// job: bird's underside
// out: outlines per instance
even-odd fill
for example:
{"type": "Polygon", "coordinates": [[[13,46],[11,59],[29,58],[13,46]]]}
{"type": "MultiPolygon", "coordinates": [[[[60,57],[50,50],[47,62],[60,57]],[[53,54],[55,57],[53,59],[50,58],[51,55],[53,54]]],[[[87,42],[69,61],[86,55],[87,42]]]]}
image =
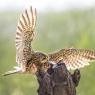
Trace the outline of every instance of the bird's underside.
{"type": "Polygon", "coordinates": [[[20,18],[17,25],[16,36],[16,41],[15,39],[16,45],[16,61],[18,65],[19,66],[14,67],[15,69],[16,70],[9,71],[4,74],[5,75],[6,75],[18,72],[36,72],[38,68],[43,67],[45,68],[43,69],[47,69],[50,65],[49,63],[54,64],[54,65],[58,63],[60,60],[64,60],[63,61],[66,65],[66,66],[68,70],[72,69],[70,70],[81,68],[87,65],[89,65],[89,61],[90,62],[95,60],[95,51],[88,50],[84,49],[75,49],[73,48],[63,49],[57,52],[53,53],[47,55],[41,52],[37,52],[33,51],[33,49],[31,47],[31,43],[34,37],[34,31],[36,23],[36,17],[37,19],[36,14],[37,16],[36,11],[36,9],[34,10],[33,11],[31,6],[30,9],[26,9],[20,17],[20,18]]]}

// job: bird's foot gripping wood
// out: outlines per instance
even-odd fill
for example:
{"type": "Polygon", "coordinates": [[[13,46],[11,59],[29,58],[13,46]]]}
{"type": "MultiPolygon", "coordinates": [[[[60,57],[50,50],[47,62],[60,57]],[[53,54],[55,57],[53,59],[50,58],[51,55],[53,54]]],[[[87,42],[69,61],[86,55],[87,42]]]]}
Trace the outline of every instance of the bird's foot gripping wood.
{"type": "Polygon", "coordinates": [[[38,95],[76,95],[76,87],[78,86],[80,79],[80,71],[78,69],[74,71],[74,74],[71,74],[67,69],[65,65],[61,60],[56,67],[52,69],[53,68],[49,68],[47,72],[42,71],[44,70],[38,71],[37,76],[38,82],[39,84],[38,95]]]}

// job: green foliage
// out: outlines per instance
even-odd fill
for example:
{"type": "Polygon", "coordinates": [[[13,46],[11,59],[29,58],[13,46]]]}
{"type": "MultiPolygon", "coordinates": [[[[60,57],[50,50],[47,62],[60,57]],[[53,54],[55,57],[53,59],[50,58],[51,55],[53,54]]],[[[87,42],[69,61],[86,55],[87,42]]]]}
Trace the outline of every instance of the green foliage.
{"type": "MultiPolygon", "coordinates": [[[[95,26],[95,10],[93,9],[89,10],[86,10],[82,11],[76,10],[78,11],[60,12],[49,12],[42,14],[38,14],[37,24],[36,35],[32,44],[33,49],[38,51],[42,51],[46,53],[53,52],[59,50],[63,48],[73,47],[78,48],[84,48],[91,49],[95,50],[95,26]]],[[[15,35],[17,20],[19,16],[19,13],[17,12],[3,12],[1,13],[0,14],[0,58],[0,74],[4,73],[4,72],[9,70],[13,67],[12,66],[16,65],[15,58],[15,43],[14,38],[15,40],[15,35]]],[[[36,79],[37,78],[33,75],[23,74],[15,74],[17,75],[13,75],[4,77],[0,76],[0,95],[37,95],[36,91],[38,86],[36,79]]],[[[76,95],[94,95],[95,93],[95,84],[94,86],[95,80],[95,73],[94,75],[95,69],[95,64],[91,64],[91,66],[81,69],[81,79],[79,87],[77,89],[78,94],[76,95]]]]}

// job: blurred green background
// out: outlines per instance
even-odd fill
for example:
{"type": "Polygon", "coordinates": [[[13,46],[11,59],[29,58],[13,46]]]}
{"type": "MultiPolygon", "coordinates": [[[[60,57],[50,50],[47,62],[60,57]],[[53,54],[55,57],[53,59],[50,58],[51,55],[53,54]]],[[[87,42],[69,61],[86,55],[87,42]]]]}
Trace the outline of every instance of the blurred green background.
{"type": "MultiPolygon", "coordinates": [[[[32,43],[32,47],[37,51],[41,51],[46,53],[53,52],[59,50],[63,48],[68,48],[72,47],[79,48],[84,48],[88,49],[95,50],[95,8],[90,8],[92,9],[82,10],[75,10],[63,12],[62,11],[58,12],[50,11],[42,13],[38,13],[37,24],[35,37],[33,42],[32,43]]],[[[0,74],[5,73],[3,72],[10,70],[15,64],[16,66],[15,57],[15,37],[16,27],[19,16],[21,12],[15,11],[2,11],[4,12],[0,12],[0,74]]],[[[36,91],[38,87],[37,81],[36,80],[36,76],[27,74],[14,74],[16,75],[5,76],[7,77],[0,76],[0,95],[37,95],[36,91]]],[[[89,66],[79,70],[81,70],[81,80],[79,85],[77,88],[77,95],[95,95],[95,62],[89,66]]]]}

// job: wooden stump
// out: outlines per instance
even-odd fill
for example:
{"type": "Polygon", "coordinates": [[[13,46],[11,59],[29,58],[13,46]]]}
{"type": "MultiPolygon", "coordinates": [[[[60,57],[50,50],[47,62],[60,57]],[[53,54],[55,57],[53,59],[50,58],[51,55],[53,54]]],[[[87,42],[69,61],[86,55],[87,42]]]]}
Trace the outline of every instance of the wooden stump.
{"type": "Polygon", "coordinates": [[[80,71],[78,69],[74,71],[74,74],[71,74],[67,69],[65,65],[61,60],[55,68],[50,67],[52,68],[49,68],[47,72],[45,72],[42,70],[40,70],[37,74],[38,83],[39,83],[38,95],[76,95],[76,87],[78,86],[80,79],[80,71]]]}

